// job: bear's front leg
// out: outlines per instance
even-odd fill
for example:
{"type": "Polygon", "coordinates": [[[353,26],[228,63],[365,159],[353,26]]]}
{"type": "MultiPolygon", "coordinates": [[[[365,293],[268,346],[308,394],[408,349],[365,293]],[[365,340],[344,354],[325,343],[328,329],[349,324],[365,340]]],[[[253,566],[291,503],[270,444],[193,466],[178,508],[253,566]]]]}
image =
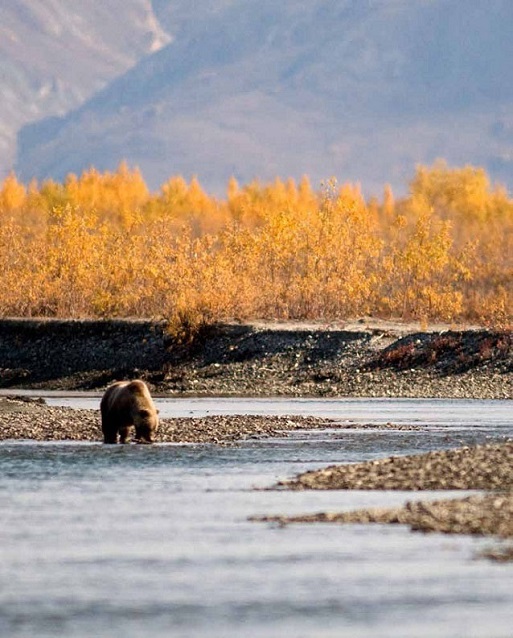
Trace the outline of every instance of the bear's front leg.
{"type": "Polygon", "coordinates": [[[117,444],[117,432],[111,433],[113,432],[105,432],[104,430],[104,443],[107,444],[117,444]]]}
{"type": "Polygon", "coordinates": [[[129,442],[129,427],[121,427],[123,428],[119,428],[120,442],[121,444],[125,444],[129,442]]]}

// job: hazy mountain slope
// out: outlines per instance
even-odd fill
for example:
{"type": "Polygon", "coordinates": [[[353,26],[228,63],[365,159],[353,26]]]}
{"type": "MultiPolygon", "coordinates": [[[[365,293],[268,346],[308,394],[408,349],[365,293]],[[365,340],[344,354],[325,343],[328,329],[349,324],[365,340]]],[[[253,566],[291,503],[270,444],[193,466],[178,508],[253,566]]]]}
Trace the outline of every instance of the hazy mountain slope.
{"type": "Polygon", "coordinates": [[[152,7],[156,16],[163,28],[173,35],[178,34],[195,21],[209,19],[216,14],[221,12],[234,3],[238,2],[238,0],[200,0],[200,2],[188,0],[151,0],[152,7]]]}
{"type": "Polygon", "coordinates": [[[65,0],[2,0],[0,10],[0,75],[2,83],[0,106],[0,175],[6,171],[13,160],[16,134],[21,125],[51,115],[62,115],[80,104],[116,76],[124,72],[142,57],[166,44],[170,39],[159,24],[152,10],[150,0],[83,0],[76,2],[65,0]]]}
{"type": "Polygon", "coordinates": [[[221,191],[231,173],[243,181],[308,173],[315,181],[335,174],[339,179],[361,180],[366,190],[378,191],[386,180],[400,188],[412,173],[416,162],[430,162],[439,155],[456,164],[469,162],[486,166],[495,177],[507,179],[512,166],[513,138],[513,67],[510,63],[512,50],[513,4],[508,0],[287,0],[279,4],[273,0],[209,0],[204,11],[191,12],[190,4],[175,0],[154,0],[155,10],[168,29],[176,19],[175,40],[103,89],[81,108],[61,120],[41,123],[25,129],[20,137],[18,168],[23,178],[52,176],[60,179],[69,171],[78,172],[92,163],[99,169],[114,168],[122,157],[139,166],[154,188],[174,173],[197,174],[208,189],[221,191]]]}

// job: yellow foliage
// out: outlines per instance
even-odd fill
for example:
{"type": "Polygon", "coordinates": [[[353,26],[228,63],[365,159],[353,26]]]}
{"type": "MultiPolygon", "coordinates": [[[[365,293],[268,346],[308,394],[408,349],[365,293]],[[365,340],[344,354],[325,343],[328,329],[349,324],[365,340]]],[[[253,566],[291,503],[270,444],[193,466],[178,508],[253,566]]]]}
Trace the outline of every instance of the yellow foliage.
{"type": "Polygon", "coordinates": [[[470,167],[451,169],[439,161],[432,167],[418,167],[407,197],[396,200],[389,185],[385,187],[382,200],[365,201],[358,185],[342,184],[331,178],[316,192],[305,175],[298,184],[293,180],[241,185],[232,177],[224,200],[207,195],[196,178],[171,177],[156,193],[150,193],[139,171],[122,163],[116,171],[101,173],[92,168],[79,176],[69,175],[62,185],[50,180],[25,186],[11,173],[0,188],[0,315],[86,317],[127,316],[166,317],[184,339],[201,323],[232,318],[338,319],[366,315],[452,321],[474,321],[505,326],[513,321],[513,203],[503,188],[491,186],[484,170],[470,167]]]}
{"type": "Polygon", "coordinates": [[[0,213],[19,210],[25,202],[26,198],[26,189],[24,185],[19,183],[15,175],[11,172],[5,179],[2,184],[0,191],[0,213]]]}

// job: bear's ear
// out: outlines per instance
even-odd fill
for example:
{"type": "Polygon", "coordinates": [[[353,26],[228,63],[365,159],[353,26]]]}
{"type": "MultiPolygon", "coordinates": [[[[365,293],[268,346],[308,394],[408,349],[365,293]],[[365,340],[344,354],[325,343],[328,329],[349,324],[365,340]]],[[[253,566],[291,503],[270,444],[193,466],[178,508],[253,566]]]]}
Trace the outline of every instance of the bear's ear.
{"type": "Polygon", "coordinates": [[[151,412],[145,409],[141,409],[139,412],[139,414],[142,418],[146,418],[150,416],[151,416],[151,412]]]}

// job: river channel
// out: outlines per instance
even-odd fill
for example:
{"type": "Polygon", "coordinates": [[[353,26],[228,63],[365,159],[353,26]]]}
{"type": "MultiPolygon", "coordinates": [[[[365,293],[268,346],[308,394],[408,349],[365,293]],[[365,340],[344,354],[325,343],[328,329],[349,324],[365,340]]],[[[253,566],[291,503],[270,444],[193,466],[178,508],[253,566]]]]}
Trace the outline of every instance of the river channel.
{"type": "MultiPolygon", "coordinates": [[[[347,428],[297,432],[275,439],[253,439],[230,446],[201,445],[107,446],[97,443],[7,441],[0,444],[0,636],[13,637],[247,637],[413,637],[510,638],[513,634],[513,565],[492,563],[476,556],[498,540],[414,533],[402,526],[314,524],[282,527],[248,521],[248,517],[269,514],[295,514],[401,504],[415,498],[443,498],[462,494],[387,492],[296,492],[257,490],[302,471],[327,465],[513,438],[513,401],[334,399],[318,400],[258,399],[156,399],[162,417],[216,414],[302,414],[335,418],[347,424],[366,424],[364,429],[347,428]],[[394,430],[368,426],[390,423],[417,426],[414,430],[394,430]]],[[[98,408],[97,396],[48,394],[48,404],[98,408]]]]}

